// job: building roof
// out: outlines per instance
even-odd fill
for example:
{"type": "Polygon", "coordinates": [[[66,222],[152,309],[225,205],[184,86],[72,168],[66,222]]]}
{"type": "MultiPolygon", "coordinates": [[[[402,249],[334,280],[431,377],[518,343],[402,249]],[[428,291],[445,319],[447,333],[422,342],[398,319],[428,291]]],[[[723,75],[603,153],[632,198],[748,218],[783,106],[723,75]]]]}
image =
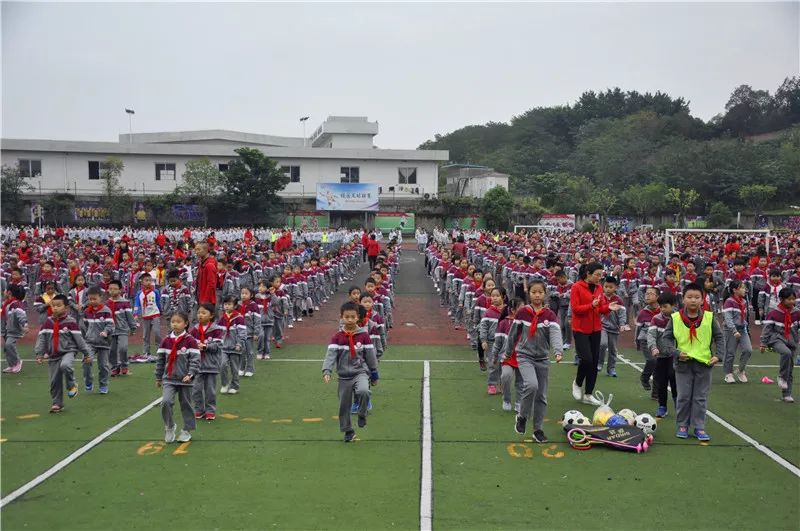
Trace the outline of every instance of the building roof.
{"type": "Polygon", "coordinates": [[[148,144],[171,143],[213,143],[217,142],[221,144],[231,143],[283,147],[302,147],[304,143],[303,137],[287,137],[217,129],[207,130],[145,133],[125,134],[119,134],[119,143],[148,144]]]}

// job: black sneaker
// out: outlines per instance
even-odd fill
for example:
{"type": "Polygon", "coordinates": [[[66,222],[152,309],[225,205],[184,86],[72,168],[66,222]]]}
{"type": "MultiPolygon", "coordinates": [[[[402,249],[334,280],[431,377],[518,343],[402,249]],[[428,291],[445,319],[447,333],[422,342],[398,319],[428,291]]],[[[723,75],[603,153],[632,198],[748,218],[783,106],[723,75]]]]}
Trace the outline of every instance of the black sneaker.
{"type": "Polygon", "coordinates": [[[526,430],[527,418],[517,415],[515,425],[515,431],[517,434],[524,435],[526,430]]]}
{"type": "Polygon", "coordinates": [[[357,424],[359,428],[363,428],[366,426],[367,422],[367,418],[365,417],[359,416],[357,422],[357,424]]]}
{"type": "Polygon", "coordinates": [[[646,379],[641,379],[641,384],[643,388],[643,389],[648,391],[652,389],[649,379],[645,380],[646,379]]]}
{"type": "Polygon", "coordinates": [[[352,430],[350,431],[345,432],[344,438],[344,442],[347,443],[351,442],[355,439],[355,435],[356,435],[355,431],[352,430]]]}
{"type": "Polygon", "coordinates": [[[546,436],[542,430],[535,430],[532,437],[534,441],[534,442],[541,443],[545,443],[549,442],[546,436]]]}
{"type": "Polygon", "coordinates": [[[487,365],[485,360],[479,360],[479,362],[480,370],[484,372],[487,371],[487,365]]]}

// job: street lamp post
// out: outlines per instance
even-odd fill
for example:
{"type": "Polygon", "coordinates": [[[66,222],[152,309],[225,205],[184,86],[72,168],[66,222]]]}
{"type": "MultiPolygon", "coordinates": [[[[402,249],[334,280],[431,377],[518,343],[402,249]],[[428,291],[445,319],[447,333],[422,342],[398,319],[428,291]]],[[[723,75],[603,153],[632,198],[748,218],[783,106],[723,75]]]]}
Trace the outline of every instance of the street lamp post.
{"type": "Polygon", "coordinates": [[[303,132],[303,147],[306,147],[307,143],[306,132],[306,122],[309,118],[309,116],[304,116],[299,119],[300,123],[301,121],[303,132]]]}
{"type": "Polygon", "coordinates": [[[129,120],[129,144],[132,143],[132,117],[135,113],[136,112],[132,109],[125,108],[125,112],[128,114],[129,120]]]}

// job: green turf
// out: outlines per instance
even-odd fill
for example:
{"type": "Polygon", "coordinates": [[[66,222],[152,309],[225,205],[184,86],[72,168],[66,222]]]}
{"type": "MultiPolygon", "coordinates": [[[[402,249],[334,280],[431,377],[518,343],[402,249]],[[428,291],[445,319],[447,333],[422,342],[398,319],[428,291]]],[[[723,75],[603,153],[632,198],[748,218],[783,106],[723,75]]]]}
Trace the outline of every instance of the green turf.
{"type": "MultiPolygon", "coordinates": [[[[336,386],[321,383],[319,366],[325,346],[290,345],[269,362],[258,362],[256,378],[243,380],[241,395],[219,397],[219,419],[211,425],[202,421],[191,444],[185,447],[159,444],[164,431],[158,408],[150,411],[0,513],[3,529],[133,529],[173,528],[415,529],[419,521],[421,360],[465,360],[470,363],[431,363],[431,393],[433,421],[434,529],[662,528],[723,528],[796,529],[800,516],[798,479],[714,421],[707,424],[714,441],[708,446],[673,438],[674,415],[662,421],[652,451],[640,456],[599,448],[583,453],[568,448],[555,421],[565,409],[577,408],[568,391],[574,368],[571,364],[552,365],[546,431],[554,444],[542,446],[527,442],[513,432],[513,414],[501,411],[499,397],[486,396],[485,374],[479,372],[471,349],[436,346],[393,347],[381,367],[382,380],[374,392],[375,411],[354,445],[344,445],[338,432],[336,386]],[[394,364],[391,359],[420,360],[394,364]]],[[[153,384],[152,365],[133,365],[133,376],[113,379],[109,396],[82,393],[61,415],[49,415],[46,368],[27,363],[22,375],[2,375],[2,489],[3,496],[40,473],[107,428],[136,411],[160,394],[153,384]],[[40,414],[38,418],[16,419],[26,414],[40,414]]],[[[757,382],[764,373],[774,378],[776,369],[751,369],[749,385],[723,385],[721,371],[715,372],[709,407],[795,464],[800,461],[796,434],[800,418],[796,407],[776,402],[777,389],[757,382]]],[[[600,375],[598,389],[616,394],[611,407],[653,412],[654,404],[638,384],[638,373],[621,363],[617,380],[600,375]]],[[[753,358],[755,364],[775,363],[770,357],[753,358]]],[[[592,407],[576,406],[589,415],[592,407]]]]}

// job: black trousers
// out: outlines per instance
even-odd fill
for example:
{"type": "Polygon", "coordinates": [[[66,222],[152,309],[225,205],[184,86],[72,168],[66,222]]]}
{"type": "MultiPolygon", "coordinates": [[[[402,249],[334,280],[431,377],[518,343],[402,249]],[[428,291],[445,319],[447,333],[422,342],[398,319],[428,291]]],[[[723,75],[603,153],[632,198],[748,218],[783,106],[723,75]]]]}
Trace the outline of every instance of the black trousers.
{"type": "Polygon", "coordinates": [[[659,406],[667,407],[667,385],[671,387],[673,400],[677,400],[677,388],[675,372],[672,358],[666,358],[658,357],[655,362],[654,381],[655,383],[659,406]]]}
{"type": "Polygon", "coordinates": [[[368,256],[368,258],[370,270],[374,269],[377,260],[377,256],[368,256]]]}
{"type": "Polygon", "coordinates": [[[594,390],[598,373],[597,368],[599,361],[601,334],[600,330],[589,334],[573,331],[574,343],[579,362],[576,379],[576,385],[583,386],[585,380],[585,394],[591,395],[594,390]]]}

